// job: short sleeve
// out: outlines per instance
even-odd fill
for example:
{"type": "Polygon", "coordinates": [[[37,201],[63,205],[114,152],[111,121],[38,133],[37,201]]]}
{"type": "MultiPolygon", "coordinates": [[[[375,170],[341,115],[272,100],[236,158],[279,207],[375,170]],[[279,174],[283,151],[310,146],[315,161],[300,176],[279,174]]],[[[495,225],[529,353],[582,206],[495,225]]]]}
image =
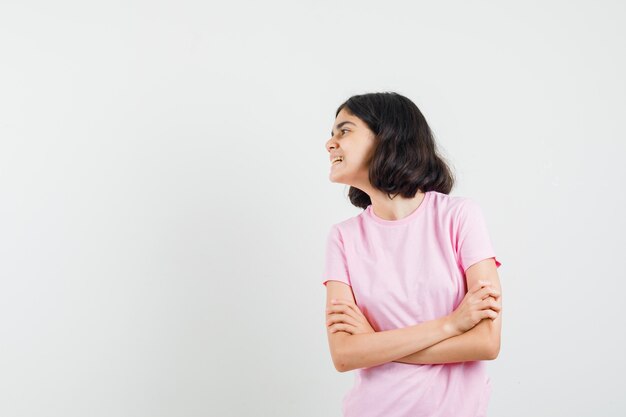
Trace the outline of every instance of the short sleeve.
{"type": "Polygon", "coordinates": [[[495,255],[481,207],[476,202],[467,197],[460,206],[457,219],[457,234],[456,238],[457,258],[463,271],[465,271],[472,265],[482,260],[493,257],[498,268],[501,264],[495,255]]]}
{"type": "Polygon", "coordinates": [[[339,228],[333,224],[327,236],[325,263],[322,277],[324,286],[330,280],[336,280],[351,285],[347,264],[343,240],[339,228]]]}

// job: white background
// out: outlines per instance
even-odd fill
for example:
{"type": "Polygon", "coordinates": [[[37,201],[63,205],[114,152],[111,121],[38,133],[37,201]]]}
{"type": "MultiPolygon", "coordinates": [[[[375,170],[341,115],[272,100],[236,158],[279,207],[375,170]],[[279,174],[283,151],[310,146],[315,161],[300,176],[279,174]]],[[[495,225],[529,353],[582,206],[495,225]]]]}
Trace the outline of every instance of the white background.
{"type": "Polygon", "coordinates": [[[341,398],[352,385],[353,373],[337,373],[331,363],[324,322],[325,292],[321,277],[326,234],[331,224],[361,213],[347,200],[347,186],[328,181],[329,163],[325,147],[338,105],[353,94],[393,90],[412,99],[424,113],[445,156],[451,161],[458,180],[452,194],[472,197],[482,205],[499,260],[503,294],[503,336],[500,357],[488,363],[493,389],[489,417],[625,415],[624,257],[626,62],[626,7],[620,1],[434,2],[307,1],[239,2],[174,1],[36,2],[19,0],[0,2],[0,416],[340,416],[341,398]]]}

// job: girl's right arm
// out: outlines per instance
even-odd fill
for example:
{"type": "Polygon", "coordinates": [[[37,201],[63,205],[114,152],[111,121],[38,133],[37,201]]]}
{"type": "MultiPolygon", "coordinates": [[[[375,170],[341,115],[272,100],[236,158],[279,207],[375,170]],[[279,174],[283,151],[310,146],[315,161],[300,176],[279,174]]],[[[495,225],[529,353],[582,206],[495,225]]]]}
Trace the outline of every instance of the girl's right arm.
{"type": "MultiPolygon", "coordinates": [[[[496,291],[484,283],[478,283],[466,295],[461,304],[452,314],[446,316],[407,327],[377,332],[352,334],[345,332],[332,332],[328,329],[328,336],[335,367],[340,373],[360,368],[365,368],[378,365],[397,360],[430,347],[444,340],[463,334],[480,322],[484,318],[498,314],[489,308],[493,306],[491,301],[486,299],[489,294],[496,295],[496,291]]],[[[350,286],[343,283],[329,281],[327,285],[327,306],[332,298],[341,298],[351,301],[353,310],[357,308],[350,286]]]]}
{"type": "MultiPolygon", "coordinates": [[[[368,333],[352,334],[342,331],[333,332],[327,328],[329,344],[334,365],[339,372],[344,372],[359,368],[375,366],[403,358],[417,351],[427,348],[444,340],[463,333],[453,324],[450,315],[441,318],[402,328],[368,333]]],[[[338,281],[328,281],[326,285],[327,289],[327,307],[331,306],[330,300],[334,298],[353,301],[354,307],[358,309],[350,286],[338,281]]]]}

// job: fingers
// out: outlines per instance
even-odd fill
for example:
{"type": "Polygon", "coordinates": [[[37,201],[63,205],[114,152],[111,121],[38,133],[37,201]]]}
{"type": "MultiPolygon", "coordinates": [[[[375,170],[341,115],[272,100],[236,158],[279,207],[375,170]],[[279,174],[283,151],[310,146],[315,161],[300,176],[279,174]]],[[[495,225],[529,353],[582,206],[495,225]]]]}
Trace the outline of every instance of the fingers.
{"type": "Polygon", "coordinates": [[[343,305],[338,306],[332,306],[326,309],[327,318],[337,316],[341,316],[350,317],[354,321],[358,321],[361,317],[355,314],[355,312],[347,306],[343,305]]]}
{"type": "Polygon", "coordinates": [[[336,323],[328,327],[328,330],[332,333],[338,332],[341,331],[351,334],[353,334],[353,327],[347,325],[342,323],[336,323]]]}
{"type": "Polygon", "coordinates": [[[492,297],[496,298],[500,297],[500,293],[494,288],[488,285],[478,290],[475,294],[475,295],[481,297],[479,298],[484,299],[488,297],[492,297]]]}
{"type": "Polygon", "coordinates": [[[481,290],[482,288],[487,286],[490,285],[490,282],[485,280],[479,280],[472,288],[469,292],[474,293],[475,293],[481,290]]]}
{"type": "Polygon", "coordinates": [[[334,324],[342,324],[350,325],[356,327],[358,327],[358,323],[353,317],[343,314],[333,314],[332,313],[326,321],[327,328],[333,325],[334,324]]]}
{"type": "Polygon", "coordinates": [[[327,317],[326,325],[330,328],[332,333],[338,330],[344,330],[347,325],[358,327],[360,320],[364,317],[360,310],[353,302],[339,299],[340,300],[332,300],[334,303],[326,309],[327,317]]]}
{"type": "Polygon", "coordinates": [[[327,312],[334,307],[339,306],[345,306],[350,309],[353,313],[354,318],[355,317],[364,317],[362,313],[358,307],[352,301],[340,299],[335,299],[331,300],[332,305],[331,306],[327,308],[327,312]]]}
{"type": "Polygon", "coordinates": [[[494,310],[488,309],[484,309],[486,310],[481,310],[480,315],[482,320],[482,318],[485,318],[496,319],[498,316],[498,312],[497,314],[494,310]]]}
{"type": "Polygon", "coordinates": [[[499,302],[494,299],[495,298],[489,296],[489,297],[485,298],[479,305],[481,309],[490,309],[496,312],[500,312],[501,311],[501,307],[499,302]]]}

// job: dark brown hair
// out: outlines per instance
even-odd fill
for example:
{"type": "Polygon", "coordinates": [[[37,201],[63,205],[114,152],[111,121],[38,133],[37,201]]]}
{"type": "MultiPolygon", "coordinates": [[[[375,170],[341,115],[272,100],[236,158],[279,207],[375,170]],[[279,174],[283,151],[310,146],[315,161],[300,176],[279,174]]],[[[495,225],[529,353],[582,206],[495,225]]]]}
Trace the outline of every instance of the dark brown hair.
{"type": "MultiPolygon", "coordinates": [[[[391,194],[399,194],[406,198],[413,198],[419,189],[424,192],[431,190],[449,194],[454,185],[454,175],[442,156],[440,156],[431,130],[419,108],[409,99],[394,92],[383,92],[357,95],[352,96],[338,107],[335,118],[344,107],[350,114],[362,120],[376,136],[376,142],[369,164],[369,181],[373,187],[385,193],[391,198],[391,194]]],[[[364,209],[372,203],[369,194],[351,185],[348,195],[353,205],[364,209]]]]}

